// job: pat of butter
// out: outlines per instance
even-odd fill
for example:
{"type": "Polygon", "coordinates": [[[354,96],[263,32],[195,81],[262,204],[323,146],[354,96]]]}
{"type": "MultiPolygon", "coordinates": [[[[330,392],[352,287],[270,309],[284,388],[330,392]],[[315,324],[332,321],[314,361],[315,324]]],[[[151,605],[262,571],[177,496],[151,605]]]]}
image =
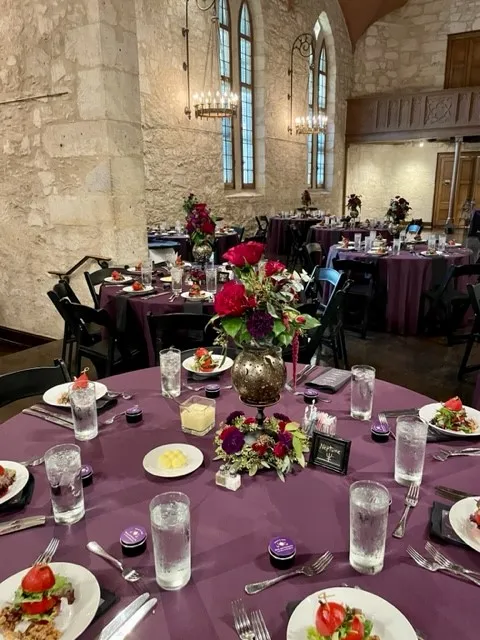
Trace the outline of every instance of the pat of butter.
{"type": "Polygon", "coordinates": [[[213,424],[215,420],[215,407],[198,403],[194,403],[181,409],[181,419],[182,427],[191,431],[203,432],[213,424]]]}

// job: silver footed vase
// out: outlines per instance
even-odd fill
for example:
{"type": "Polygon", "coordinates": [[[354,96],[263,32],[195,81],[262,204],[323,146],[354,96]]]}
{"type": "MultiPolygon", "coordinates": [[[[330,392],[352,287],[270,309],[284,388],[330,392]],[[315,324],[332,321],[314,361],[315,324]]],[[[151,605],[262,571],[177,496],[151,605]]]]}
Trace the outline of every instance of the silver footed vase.
{"type": "Polygon", "coordinates": [[[257,407],[273,405],[278,402],[286,381],[286,368],[279,348],[271,346],[253,346],[249,345],[242,347],[233,364],[231,371],[232,383],[242,402],[257,407]]]}

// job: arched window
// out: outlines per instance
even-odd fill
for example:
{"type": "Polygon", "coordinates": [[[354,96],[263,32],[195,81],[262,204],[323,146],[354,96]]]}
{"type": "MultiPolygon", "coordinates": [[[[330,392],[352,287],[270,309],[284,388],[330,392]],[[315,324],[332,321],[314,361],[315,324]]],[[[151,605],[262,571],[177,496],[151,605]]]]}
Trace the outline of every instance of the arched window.
{"type": "MultiPolygon", "coordinates": [[[[218,0],[219,49],[219,57],[221,89],[222,93],[229,93],[232,89],[232,68],[231,53],[232,49],[231,36],[231,30],[230,9],[228,0],[218,0]]],[[[234,188],[235,184],[233,123],[231,118],[222,118],[222,141],[223,163],[223,177],[225,188],[234,188]]]]}
{"type": "MultiPolygon", "coordinates": [[[[327,105],[327,55],[325,41],[323,41],[320,51],[318,66],[318,79],[317,100],[318,110],[326,113],[327,105]]],[[[325,164],[326,146],[325,133],[317,134],[316,180],[316,188],[325,188],[325,164]]]]}
{"type": "MultiPolygon", "coordinates": [[[[311,63],[309,73],[308,104],[308,114],[327,112],[328,64],[326,45],[321,26],[318,20],[315,25],[314,32],[317,42],[321,42],[318,55],[315,56],[315,60],[311,63]],[[315,77],[316,88],[312,85],[315,77]]],[[[326,184],[326,137],[325,132],[307,136],[307,183],[310,188],[325,188],[326,184]]]]}
{"type": "Polygon", "coordinates": [[[241,163],[241,182],[242,188],[255,188],[254,124],[253,105],[254,100],[253,61],[253,35],[251,15],[246,0],[241,4],[239,19],[239,59],[240,93],[240,110],[239,114],[240,128],[241,163]]]}
{"type": "MultiPolygon", "coordinates": [[[[313,116],[314,112],[314,58],[313,47],[310,47],[308,79],[308,116],[313,116]]],[[[313,135],[307,135],[307,184],[311,189],[313,185],[313,135]]]]}

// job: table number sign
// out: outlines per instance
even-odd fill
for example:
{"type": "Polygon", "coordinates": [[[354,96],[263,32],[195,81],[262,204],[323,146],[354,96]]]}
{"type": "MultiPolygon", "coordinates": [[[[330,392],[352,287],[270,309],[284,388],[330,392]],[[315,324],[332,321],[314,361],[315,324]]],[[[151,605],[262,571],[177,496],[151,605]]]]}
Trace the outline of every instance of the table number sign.
{"type": "Polygon", "coordinates": [[[345,475],[347,473],[350,453],[351,441],[346,440],[315,431],[312,437],[312,442],[310,451],[309,464],[322,467],[334,472],[345,475]]]}

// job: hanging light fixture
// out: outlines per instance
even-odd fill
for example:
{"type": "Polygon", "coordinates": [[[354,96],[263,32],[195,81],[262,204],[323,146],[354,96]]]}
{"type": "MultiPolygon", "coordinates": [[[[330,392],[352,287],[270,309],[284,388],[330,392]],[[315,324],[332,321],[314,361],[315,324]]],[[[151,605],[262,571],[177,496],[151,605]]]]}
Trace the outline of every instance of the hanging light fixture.
{"type": "MultiPolygon", "coordinates": [[[[211,18],[209,39],[207,49],[202,91],[193,94],[193,105],[195,118],[230,118],[236,116],[238,105],[238,95],[230,91],[222,91],[219,72],[219,42],[220,38],[219,27],[219,21],[216,11],[216,0],[210,1],[196,0],[197,7],[202,11],[214,10],[211,18]]],[[[187,74],[187,105],[185,109],[186,115],[191,119],[189,42],[188,11],[189,0],[186,0],[186,24],[182,32],[186,40],[186,61],[183,66],[187,74]]]]}
{"type": "Polygon", "coordinates": [[[328,117],[324,114],[320,114],[316,116],[312,116],[300,117],[295,118],[295,128],[296,134],[309,134],[324,133],[326,130],[328,121],[328,117]]]}

